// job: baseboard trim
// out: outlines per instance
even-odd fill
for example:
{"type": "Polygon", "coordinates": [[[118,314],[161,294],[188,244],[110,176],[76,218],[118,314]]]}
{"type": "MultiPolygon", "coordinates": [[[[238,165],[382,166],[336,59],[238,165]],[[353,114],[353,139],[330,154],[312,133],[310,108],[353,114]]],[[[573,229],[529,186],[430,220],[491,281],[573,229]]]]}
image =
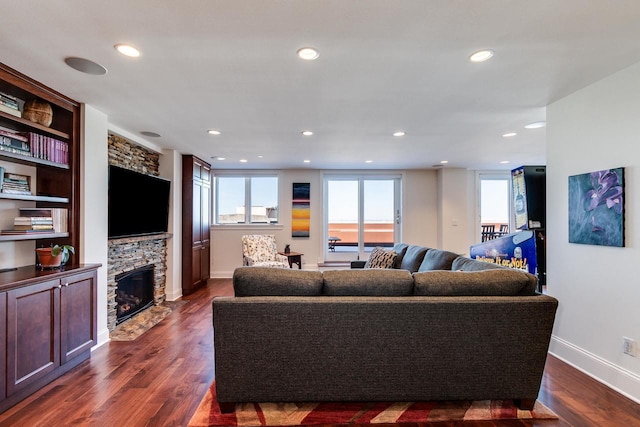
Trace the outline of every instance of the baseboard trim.
{"type": "Polygon", "coordinates": [[[110,333],[109,331],[106,327],[104,330],[98,333],[97,338],[97,344],[91,348],[91,351],[93,351],[110,341],[110,333]]]}
{"type": "Polygon", "coordinates": [[[552,336],[550,344],[549,353],[566,363],[594,379],[637,403],[640,403],[640,375],[630,371],[577,346],[570,342],[556,336],[552,336]]]}

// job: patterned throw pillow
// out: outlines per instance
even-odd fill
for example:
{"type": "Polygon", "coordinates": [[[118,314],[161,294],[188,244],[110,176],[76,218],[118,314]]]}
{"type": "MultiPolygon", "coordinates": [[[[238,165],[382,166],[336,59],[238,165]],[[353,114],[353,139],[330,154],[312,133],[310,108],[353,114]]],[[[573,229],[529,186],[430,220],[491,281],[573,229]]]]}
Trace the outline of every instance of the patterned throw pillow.
{"type": "Polygon", "coordinates": [[[392,268],[394,264],[397,257],[397,253],[392,250],[386,250],[380,247],[376,247],[372,252],[364,267],[365,268],[392,268]]]}

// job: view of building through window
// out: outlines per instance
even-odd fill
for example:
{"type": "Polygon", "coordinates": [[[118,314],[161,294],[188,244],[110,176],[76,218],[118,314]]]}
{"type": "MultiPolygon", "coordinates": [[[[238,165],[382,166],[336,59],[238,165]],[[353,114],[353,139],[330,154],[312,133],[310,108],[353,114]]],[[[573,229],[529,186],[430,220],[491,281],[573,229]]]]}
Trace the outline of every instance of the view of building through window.
{"type": "Polygon", "coordinates": [[[328,241],[327,250],[330,258],[340,258],[339,253],[370,252],[375,246],[393,246],[396,234],[396,212],[399,208],[397,204],[399,199],[395,194],[399,189],[399,178],[386,179],[364,178],[344,178],[330,178],[326,180],[326,230],[328,241]]]}
{"type": "Polygon", "coordinates": [[[244,223],[261,224],[278,222],[278,178],[274,176],[216,176],[216,211],[216,224],[239,224],[244,223]],[[251,206],[249,219],[247,217],[246,206],[251,206]]]}

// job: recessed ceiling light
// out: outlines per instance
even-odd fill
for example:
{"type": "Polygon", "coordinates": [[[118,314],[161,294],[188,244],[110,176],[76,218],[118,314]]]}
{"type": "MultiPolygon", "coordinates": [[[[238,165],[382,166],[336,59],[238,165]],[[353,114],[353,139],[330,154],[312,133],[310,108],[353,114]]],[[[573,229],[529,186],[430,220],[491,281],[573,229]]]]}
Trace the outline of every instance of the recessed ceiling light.
{"type": "Polygon", "coordinates": [[[310,163],[311,161],[306,159],[302,161],[305,163],[310,163]]]}
{"type": "Polygon", "coordinates": [[[239,162],[243,163],[247,163],[249,161],[246,159],[240,159],[239,162]]]}
{"type": "Polygon", "coordinates": [[[153,137],[156,138],[161,137],[161,135],[157,133],[149,131],[141,131],[140,133],[145,136],[149,137],[153,137]]]}
{"type": "Polygon", "coordinates": [[[504,160],[499,163],[503,164],[507,164],[511,162],[507,160],[506,160],[504,160]]]}
{"type": "Polygon", "coordinates": [[[508,132],[510,133],[506,133],[502,135],[503,137],[507,138],[512,137],[517,135],[517,133],[515,132],[508,132]]]}
{"type": "Polygon", "coordinates": [[[491,58],[494,54],[494,50],[484,50],[478,51],[469,56],[469,60],[472,62],[477,63],[486,61],[491,58]]]}
{"type": "Polygon", "coordinates": [[[308,47],[304,47],[299,49],[298,48],[297,54],[301,59],[308,60],[313,60],[318,59],[319,55],[318,51],[314,48],[308,47]]]}
{"type": "Polygon", "coordinates": [[[103,75],[107,74],[107,69],[103,66],[99,64],[89,60],[83,58],[73,57],[69,57],[64,60],[67,65],[76,70],[87,74],[96,75],[103,75]]]}
{"type": "Polygon", "coordinates": [[[139,57],[141,54],[139,50],[132,46],[127,44],[116,44],[114,47],[117,51],[126,56],[131,57],[139,57]]]}
{"type": "Polygon", "coordinates": [[[374,161],[372,160],[366,160],[365,163],[371,163],[374,161]]]}
{"type": "Polygon", "coordinates": [[[406,133],[403,131],[397,131],[393,133],[393,136],[398,137],[405,136],[406,133]]]}
{"type": "Polygon", "coordinates": [[[313,134],[313,132],[309,130],[305,130],[301,132],[303,134],[301,135],[308,136],[312,136],[313,134]]]}
{"type": "Polygon", "coordinates": [[[209,134],[214,135],[219,135],[222,133],[218,130],[214,129],[211,129],[207,131],[209,134]]]}
{"type": "Polygon", "coordinates": [[[534,129],[541,128],[546,126],[546,122],[544,121],[537,121],[539,122],[535,122],[525,125],[524,127],[527,129],[534,129]]]}
{"type": "Polygon", "coordinates": [[[263,158],[263,155],[259,155],[256,157],[260,158],[263,158]]]}
{"type": "Polygon", "coordinates": [[[442,164],[447,164],[448,162],[448,160],[443,160],[439,162],[442,164]]]}
{"type": "Polygon", "coordinates": [[[211,158],[214,160],[221,160],[219,161],[225,160],[225,157],[217,156],[212,156],[211,158]]]}

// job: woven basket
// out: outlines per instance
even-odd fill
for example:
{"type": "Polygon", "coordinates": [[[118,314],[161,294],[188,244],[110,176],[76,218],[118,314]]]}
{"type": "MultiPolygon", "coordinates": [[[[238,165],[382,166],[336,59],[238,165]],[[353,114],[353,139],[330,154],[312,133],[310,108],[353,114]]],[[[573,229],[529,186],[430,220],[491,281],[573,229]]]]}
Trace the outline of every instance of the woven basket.
{"type": "Polygon", "coordinates": [[[22,117],[33,122],[38,123],[44,126],[50,126],[52,122],[53,116],[53,111],[51,106],[49,103],[35,99],[25,101],[22,117]]]}

